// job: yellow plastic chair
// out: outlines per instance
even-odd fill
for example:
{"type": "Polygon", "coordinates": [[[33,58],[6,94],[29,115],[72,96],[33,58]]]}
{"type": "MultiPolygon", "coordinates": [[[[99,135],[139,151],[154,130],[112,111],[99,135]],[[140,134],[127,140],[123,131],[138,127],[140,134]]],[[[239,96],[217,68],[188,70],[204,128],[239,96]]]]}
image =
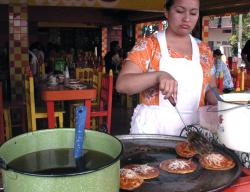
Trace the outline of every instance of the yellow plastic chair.
{"type": "Polygon", "coordinates": [[[4,108],[4,118],[5,134],[5,140],[7,140],[11,138],[12,136],[12,128],[11,117],[10,108],[4,108]]]}
{"type": "Polygon", "coordinates": [[[39,79],[43,80],[44,78],[45,80],[45,63],[43,63],[39,65],[39,72],[38,70],[39,79]]]}
{"type": "MultiPolygon", "coordinates": [[[[77,67],[75,69],[75,75],[76,79],[78,79],[83,83],[92,84],[93,82],[94,69],[89,67],[83,67],[85,68],[77,67]]],[[[69,114],[70,112],[70,126],[71,128],[75,127],[75,110],[78,105],[82,104],[82,102],[81,102],[76,101],[71,104],[70,105],[69,114]]]]}
{"type": "Polygon", "coordinates": [[[90,116],[91,116],[91,120],[97,118],[98,126],[100,128],[104,125],[105,125],[107,129],[106,131],[109,133],[111,133],[111,123],[112,107],[113,87],[113,73],[111,69],[109,72],[109,74],[103,74],[101,82],[100,104],[96,107],[92,105],[91,107],[91,111],[90,116]],[[105,122],[104,124],[104,120],[106,120],[105,122]]]}
{"type": "Polygon", "coordinates": [[[92,102],[92,105],[99,105],[100,99],[101,85],[102,75],[106,73],[104,72],[103,74],[103,71],[99,71],[96,69],[95,71],[94,69],[93,75],[93,79],[92,84],[95,89],[96,87],[97,93],[97,95],[96,100],[95,98],[92,102]]]}
{"type": "Polygon", "coordinates": [[[11,118],[10,108],[9,105],[5,104],[3,98],[3,91],[2,82],[0,82],[0,135],[0,144],[4,143],[7,140],[12,137],[12,133],[11,118]]]}
{"type": "Polygon", "coordinates": [[[102,71],[98,71],[98,69],[92,68],[76,68],[76,79],[79,79],[81,82],[90,84],[91,85],[95,88],[97,89],[97,96],[95,100],[93,100],[92,104],[97,105],[99,104],[101,85],[102,71]]]}
{"type": "MultiPolygon", "coordinates": [[[[101,85],[102,75],[105,74],[105,71],[98,71],[97,69],[93,69],[91,68],[93,73],[89,79],[90,80],[85,79],[85,82],[87,82],[93,86],[97,90],[97,94],[96,99],[94,99],[91,103],[92,106],[98,106],[100,101],[101,85]]],[[[70,106],[70,127],[75,127],[75,112],[76,106],[80,105],[83,103],[81,102],[72,104],[70,106]]],[[[96,126],[96,122],[94,118],[92,118],[91,121],[91,128],[96,129],[97,125],[96,126]]],[[[81,79],[81,75],[75,77],[79,77],[80,81],[83,82],[84,82],[84,79],[81,79]]],[[[81,69],[87,69],[85,68],[78,68],[81,69]]],[[[79,69],[78,73],[80,71],[79,69]]]]}
{"type": "MultiPolygon", "coordinates": [[[[28,131],[35,131],[37,130],[36,119],[41,119],[49,117],[45,108],[37,108],[37,110],[35,105],[34,86],[34,80],[32,75],[26,75],[25,78],[25,85],[26,103],[27,111],[28,127],[28,131]]],[[[58,117],[59,119],[59,127],[63,127],[63,115],[64,111],[62,110],[56,110],[55,113],[55,117],[58,117]]]]}
{"type": "Polygon", "coordinates": [[[77,80],[78,78],[81,82],[86,83],[92,83],[93,81],[93,77],[94,69],[92,68],[87,67],[83,68],[77,67],[75,70],[75,75],[77,80]]]}

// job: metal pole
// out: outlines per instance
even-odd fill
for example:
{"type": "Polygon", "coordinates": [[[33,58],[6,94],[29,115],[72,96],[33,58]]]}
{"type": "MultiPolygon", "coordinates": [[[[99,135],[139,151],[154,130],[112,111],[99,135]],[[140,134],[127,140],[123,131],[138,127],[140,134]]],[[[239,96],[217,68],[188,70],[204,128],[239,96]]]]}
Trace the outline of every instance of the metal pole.
{"type": "Polygon", "coordinates": [[[239,29],[238,27],[239,31],[238,44],[238,67],[242,66],[241,65],[241,59],[242,61],[241,54],[241,49],[242,45],[241,47],[242,43],[242,14],[239,14],[239,29]]]}

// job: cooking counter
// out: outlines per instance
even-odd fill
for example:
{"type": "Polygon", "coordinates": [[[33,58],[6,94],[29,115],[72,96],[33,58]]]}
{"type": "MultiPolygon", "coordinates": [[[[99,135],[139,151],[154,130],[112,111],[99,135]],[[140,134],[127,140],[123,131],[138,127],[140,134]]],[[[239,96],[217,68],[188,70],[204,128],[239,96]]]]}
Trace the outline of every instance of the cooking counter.
{"type": "Polygon", "coordinates": [[[242,167],[242,175],[244,176],[242,176],[237,180],[235,184],[231,185],[230,187],[223,191],[226,192],[246,192],[250,191],[250,169],[248,169],[244,167],[243,169],[242,167]]]}
{"type": "MultiPolygon", "coordinates": [[[[192,174],[180,175],[170,174],[163,172],[161,172],[160,176],[157,180],[147,181],[142,185],[138,191],[181,191],[185,192],[202,191],[222,191],[230,187],[238,182],[238,178],[243,175],[241,167],[241,163],[235,154],[231,151],[220,145],[215,145],[216,150],[232,157],[236,163],[236,165],[233,169],[226,171],[219,172],[208,171],[201,168],[203,167],[198,167],[197,171],[192,174]]],[[[177,142],[186,139],[183,137],[172,136],[162,135],[145,135],[142,134],[138,135],[121,135],[117,137],[123,142],[124,148],[124,153],[121,159],[121,167],[129,163],[142,163],[140,164],[148,163],[153,166],[158,166],[162,160],[176,157],[175,148],[177,142]]],[[[197,157],[194,157],[193,161],[198,162],[197,157]]],[[[250,177],[249,179],[249,189],[250,187],[250,177]]]]}
{"type": "Polygon", "coordinates": [[[223,191],[224,192],[246,192],[250,191],[250,176],[243,176],[241,177],[237,180],[235,184],[232,185],[228,188],[223,191]]]}
{"type": "MultiPolygon", "coordinates": [[[[223,191],[224,192],[248,192],[250,191],[250,170],[245,168],[243,168],[243,170],[244,176],[240,177],[236,182],[236,183],[232,185],[228,188],[223,191]],[[245,173],[248,173],[249,175],[245,175],[245,173]]],[[[0,176],[0,192],[3,192],[2,177],[1,173],[0,176]]]]}

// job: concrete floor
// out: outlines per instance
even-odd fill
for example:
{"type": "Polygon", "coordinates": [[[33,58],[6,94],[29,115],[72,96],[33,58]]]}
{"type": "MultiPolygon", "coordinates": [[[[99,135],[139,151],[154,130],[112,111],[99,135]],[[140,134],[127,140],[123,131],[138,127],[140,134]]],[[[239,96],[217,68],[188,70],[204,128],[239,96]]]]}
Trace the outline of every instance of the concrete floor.
{"type": "Polygon", "coordinates": [[[112,114],[112,124],[111,129],[112,127],[111,134],[114,135],[129,134],[130,125],[130,121],[132,113],[133,113],[133,109],[128,109],[124,106],[121,106],[121,104],[119,104],[119,102],[114,101],[113,105],[112,114]]]}

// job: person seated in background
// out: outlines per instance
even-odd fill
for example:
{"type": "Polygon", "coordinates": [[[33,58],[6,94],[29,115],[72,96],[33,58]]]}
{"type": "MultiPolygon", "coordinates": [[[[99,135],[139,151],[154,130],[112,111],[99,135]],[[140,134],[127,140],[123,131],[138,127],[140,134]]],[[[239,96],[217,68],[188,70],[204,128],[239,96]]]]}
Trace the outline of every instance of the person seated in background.
{"type": "Polygon", "coordinates": [[[30,63],[32,71],[32,72],[35,78],[38,74],[39,76],[39,68],[43,63],[44,65],[44,52],[42,44],[39,42],[35,42],[31,44],[29,52],[31,58],[30,63]]]}
{"type": "Polygon", "coordinates": [[[214,65],[212,69],[212,73],[216,75],[217,78],[219,78],[220,72],[223,72],[223,91],[224,93],[228,93],[234,90],[234,86],[230,72],[227,66],[222,60],[221,58],[223,54],[221,52],[219,49],[217,49],[213,51],[214,63],[214,65]]]}
{"type": "Polygon", "coordinates": [[[111,68],[113,72],[116,72],[119,65],[120,65],[121,61],[121,59],[119,53],[120,48],[119,46],[119,42],[117,41],[112,41],[110,44],[110,51],[106,54],[104,58],[105,62],[106,73],[107,71],[108,73],[111,68]]]}
{"type": "Polygon", "coordinates": [[[35,75],[37,74],[38,62],[37,56],[30,50],[29,51],[29,62],[30,68],[32,72],[32,75],[36,76],[35,75]]]}

